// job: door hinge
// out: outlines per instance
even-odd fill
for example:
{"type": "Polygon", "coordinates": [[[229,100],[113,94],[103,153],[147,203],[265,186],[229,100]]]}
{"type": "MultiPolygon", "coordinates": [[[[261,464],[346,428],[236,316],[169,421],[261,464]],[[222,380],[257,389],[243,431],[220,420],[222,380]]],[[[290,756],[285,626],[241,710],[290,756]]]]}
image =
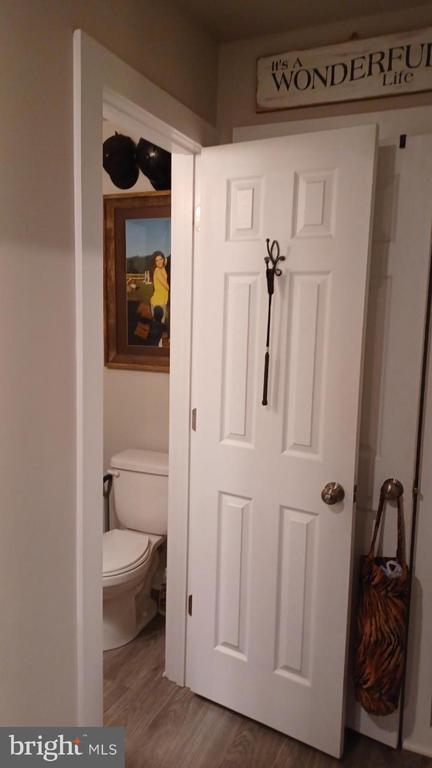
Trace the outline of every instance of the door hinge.
{"type": "Polygon", "coordinates": [[[357,501],[357,495],[358,485],[356,484],[354,484],[353,493],[353,503],[356,503],[357,501]]]}
{"type": "Polygon", "coordinates": [[[197,205],[195,209],[195,216],[194,221],[195,225],[195,229],[198,233],[200,231],[201,215],[201,205],[197,205]]]}
{"type": "Polygon", "coordinates": [[[191,417],[191,422],[192,430],[195,431],[196,431],[197,421],[197,409],[193,407],[191,417]]]}
{"type": "Polygon", "coordinates": [[[193,604],[193,596],[191,593],[188,597],[188,612],[189,616],[192,616],[193,604]]]}

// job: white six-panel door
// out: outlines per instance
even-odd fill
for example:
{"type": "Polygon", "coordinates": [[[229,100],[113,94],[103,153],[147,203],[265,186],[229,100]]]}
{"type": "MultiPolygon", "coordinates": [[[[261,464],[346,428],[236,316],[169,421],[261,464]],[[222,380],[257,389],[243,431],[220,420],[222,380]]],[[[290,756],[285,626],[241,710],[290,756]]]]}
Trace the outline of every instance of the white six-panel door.
{"type": "Polygon", "coordinates": [[[187,683],[196,692],[339,757],[342,748],[344,685],[353,531],[353,491],[356,473],[360,383],[376,136],[375,126],[362,127],[206,149],[201,160],[201,221],[196,261],[194,316],[193,405],[197,409],[196,430],[192,438],[189,583],[194,607],[188,623],[187,683]],[[282,277],[276,278],[271,345],[269,406],[261,406],[267,303],[264,259],[266,238],[278,240],[285,257],[282,277]],[[345,501],[329,507],[320,499],[323,486],[335,480],[345,489],[345,501]]]}

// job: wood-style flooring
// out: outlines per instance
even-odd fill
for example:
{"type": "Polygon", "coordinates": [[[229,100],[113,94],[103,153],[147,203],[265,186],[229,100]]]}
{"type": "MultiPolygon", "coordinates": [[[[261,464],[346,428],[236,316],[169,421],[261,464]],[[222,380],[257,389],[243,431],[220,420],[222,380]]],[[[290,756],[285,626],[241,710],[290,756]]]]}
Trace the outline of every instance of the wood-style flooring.
{"type": "Polygon", "coordinates": [[[348,734],[344,759],[338,761],[266,727],[193,694],[189,689],[178,687],[162,677],[164,666],[164,625],[161,617],[156,617],[133,642],[124,647],[104,653],[104,724],[125,726],[126,768],[432,768],[432,760],[407,752],[399,752],[354,733],[348,734]]]}

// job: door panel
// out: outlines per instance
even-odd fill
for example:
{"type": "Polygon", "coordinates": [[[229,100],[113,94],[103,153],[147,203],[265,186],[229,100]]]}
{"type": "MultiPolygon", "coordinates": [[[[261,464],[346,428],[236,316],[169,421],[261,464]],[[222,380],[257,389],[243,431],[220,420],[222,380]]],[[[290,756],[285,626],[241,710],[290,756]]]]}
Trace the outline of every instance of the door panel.
{"type": "Polygon", "coordinates": [[[291,279],[289,302],[290,309],[287,333],[288,347],[288,362],[286,378],[284,425],[285,429],[283,451],[288,452],[298,451],[314,456],[318,456],[322,435],[321,431],[323,400],[323,382],[322,373],[324,350],[326,343],[329,274],[293,273],[291,279]]]}
{"type": "Polygon", "coordinates": [[[355,481],[362,349],[376,134],[374,126],[366,127],[207,149],[202,156],[201,220],[195,273],[193,405],[197,408],[197,429],[192,438],[189,583],[193,598],[193,614],[188,623],[187,682],[194,691],[337,756],[342,751],[343,701],[353,522],[353,487],[355,481]],[[280,241],[283,275],[275,280],[268,407],[261,406],[267,306],[265,271],[266,237],[280,241]],[[331,508],[322,502],[321,490],[328,481],[338,481],[345,489],[345,500],[331,508]]]}
{"type": "Polygon", "coordinates": [[[252,446],[254,436],[253,431],[253,421],[254,407],[257,393],[253,373],[255,369],[255,353],[257,345],[257,326],[258,274],[248,275],[228,274],[225,279],[224,300],[224,347],[222,397],[222,441],[232,441],[252,446]]]}

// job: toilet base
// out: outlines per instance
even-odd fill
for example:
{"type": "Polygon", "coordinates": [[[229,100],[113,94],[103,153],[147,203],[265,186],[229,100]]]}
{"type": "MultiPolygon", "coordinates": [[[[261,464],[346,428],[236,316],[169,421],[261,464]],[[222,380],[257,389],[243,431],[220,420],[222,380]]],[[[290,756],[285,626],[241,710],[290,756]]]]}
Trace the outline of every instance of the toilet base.
{"type": "Polygon", "coordinates": [[[111,650],[122,646],[133,640],[139,633],[153,618],[157,612],[157,606],[154,600],[148,596],[142,596],[138,593],[127,594],[124,592],[116,598],[104,600],[103,613],[103,650],[111,650]]]}
{"type": "Polygon", "coordinates": [[[151,590],[153,579],[159,563],[159,548],[163,541],[162,537],[150,535],[152,549],[148,560],[125,577],[104,577],[103,592],[103,650],[111,650],[122,646],[132,641],[157,613],[157,604],[151,597],[151,590]]]}

